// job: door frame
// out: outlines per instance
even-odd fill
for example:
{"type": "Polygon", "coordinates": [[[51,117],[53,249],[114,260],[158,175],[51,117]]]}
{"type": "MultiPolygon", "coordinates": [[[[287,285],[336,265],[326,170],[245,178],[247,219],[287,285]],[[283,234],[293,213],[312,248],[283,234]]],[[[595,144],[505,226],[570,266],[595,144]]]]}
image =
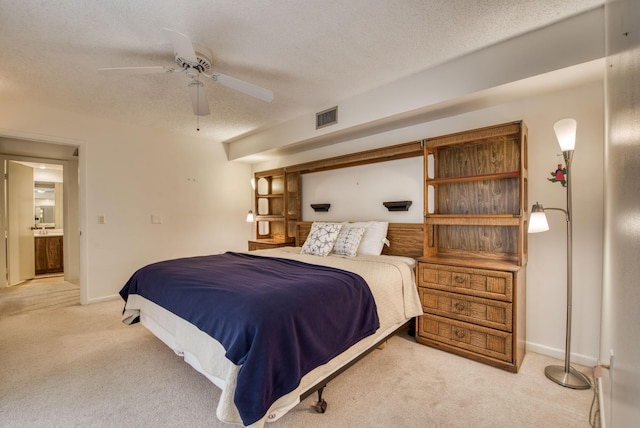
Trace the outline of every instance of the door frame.
{"type": "MultiPolygon", "coordinates": [[[[9,161],[19,161],[63,165],[63,226],[64,232],[63,239],[64,277],[65,281],[80,284],[81,292],[81,299],[87,293],[83,289],[81,281],[80,266],[79,189],[78,171],[79,161],[73,160],[64,160],[45,157],[13,155],[12,154],[0,153],[0,161],[3,166],[9,161]]],[[[6,190],[6,180],[0,188],[0,228],[5,234],[5,244],[0,246],[0,288],[7,287],[7,281],[3,279],[7,277],[7,243],[6,190]]]]}

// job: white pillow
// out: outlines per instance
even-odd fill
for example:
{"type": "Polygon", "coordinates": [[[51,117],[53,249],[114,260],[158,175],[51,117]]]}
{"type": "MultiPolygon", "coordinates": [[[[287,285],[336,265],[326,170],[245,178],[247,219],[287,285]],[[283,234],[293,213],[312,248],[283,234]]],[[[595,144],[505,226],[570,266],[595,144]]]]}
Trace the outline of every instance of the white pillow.
{"type": "Polygon", "coordinates": [[[362,228],[343,227],[340,232],[335,243],[332,253],[339,255],[345,255],[349,257],[354,257],[357,255],[357,251],[363,235],[366,229],[361,227],[362,228]]]}
{"type": "Polygon", "coordinates": [[[328,255],[333,248],[339,233],[343,225],[342,223],[326,223],[314,222],[311,227],[310,232],[301,249],[301,254],[305,254],[316,255],[324,257],[328,255]]]}
{"type": "Polygon", "coordinates": [[[355,228],[365,227],[365,231],[356,254],[363,255],[381,255],[384,244],[389,242],[386,239],[388,227],[388,222],[380,221],[369,221],[367,222],[358,222],[348,223],[346,227],[355,228]]]}

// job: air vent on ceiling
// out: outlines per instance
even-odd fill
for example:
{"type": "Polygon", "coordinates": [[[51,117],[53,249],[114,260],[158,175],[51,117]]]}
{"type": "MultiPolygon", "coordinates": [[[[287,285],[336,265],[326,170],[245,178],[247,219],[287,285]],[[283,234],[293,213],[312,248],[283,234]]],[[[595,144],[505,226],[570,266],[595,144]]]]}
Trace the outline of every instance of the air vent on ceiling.
{"type": "Polygon", "coordinates": [[[338,107],[336,106],[329,109],[316,113],[316,129],[317,129],[335,124],[337,124],[337,113],[338,107]]]}

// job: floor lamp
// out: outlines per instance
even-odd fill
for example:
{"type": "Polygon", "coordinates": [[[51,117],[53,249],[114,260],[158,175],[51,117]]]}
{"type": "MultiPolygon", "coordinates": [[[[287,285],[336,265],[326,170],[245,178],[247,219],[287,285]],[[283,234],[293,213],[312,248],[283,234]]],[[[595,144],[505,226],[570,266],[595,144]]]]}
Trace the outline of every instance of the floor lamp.
{"type": "MultiPolygon", "coordinates": [[[[570,366],[571,330],[572,306],[572,212],[571,189],[571,163],[574,150],[577,122],[573,119],[567,118],[554,123],[554,130],[562,151],[566,167],[566,174],[559,165],[560,174],[550,181],[562,181],[566,188],[566,209],[556,208],[547,208],[547,210],[562,211],[565,215],[567,227],[567,303],[566,326],[565,361],[564,366],[550,365],[545,368],[545,375],[551,380],[565,387],[576,389],[590,389],[590,383],[584,375],[570,366]]],[[[529,220],[528,233],[535,233],[549,230],[544,207],[537,202],[532,208],[529,220]]]]}

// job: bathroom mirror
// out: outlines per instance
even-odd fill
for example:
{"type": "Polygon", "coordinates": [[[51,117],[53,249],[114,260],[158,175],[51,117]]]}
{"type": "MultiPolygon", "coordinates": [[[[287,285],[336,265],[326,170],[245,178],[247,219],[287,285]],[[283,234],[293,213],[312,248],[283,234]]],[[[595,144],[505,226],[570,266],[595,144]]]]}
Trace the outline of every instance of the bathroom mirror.
{"type": "Polygon", "coordinates": [[[56,187],[54,182],[34,182],[34,218],[35,224],[39,226],[50,225],[56,225],[55,215],[56,187]]]}

